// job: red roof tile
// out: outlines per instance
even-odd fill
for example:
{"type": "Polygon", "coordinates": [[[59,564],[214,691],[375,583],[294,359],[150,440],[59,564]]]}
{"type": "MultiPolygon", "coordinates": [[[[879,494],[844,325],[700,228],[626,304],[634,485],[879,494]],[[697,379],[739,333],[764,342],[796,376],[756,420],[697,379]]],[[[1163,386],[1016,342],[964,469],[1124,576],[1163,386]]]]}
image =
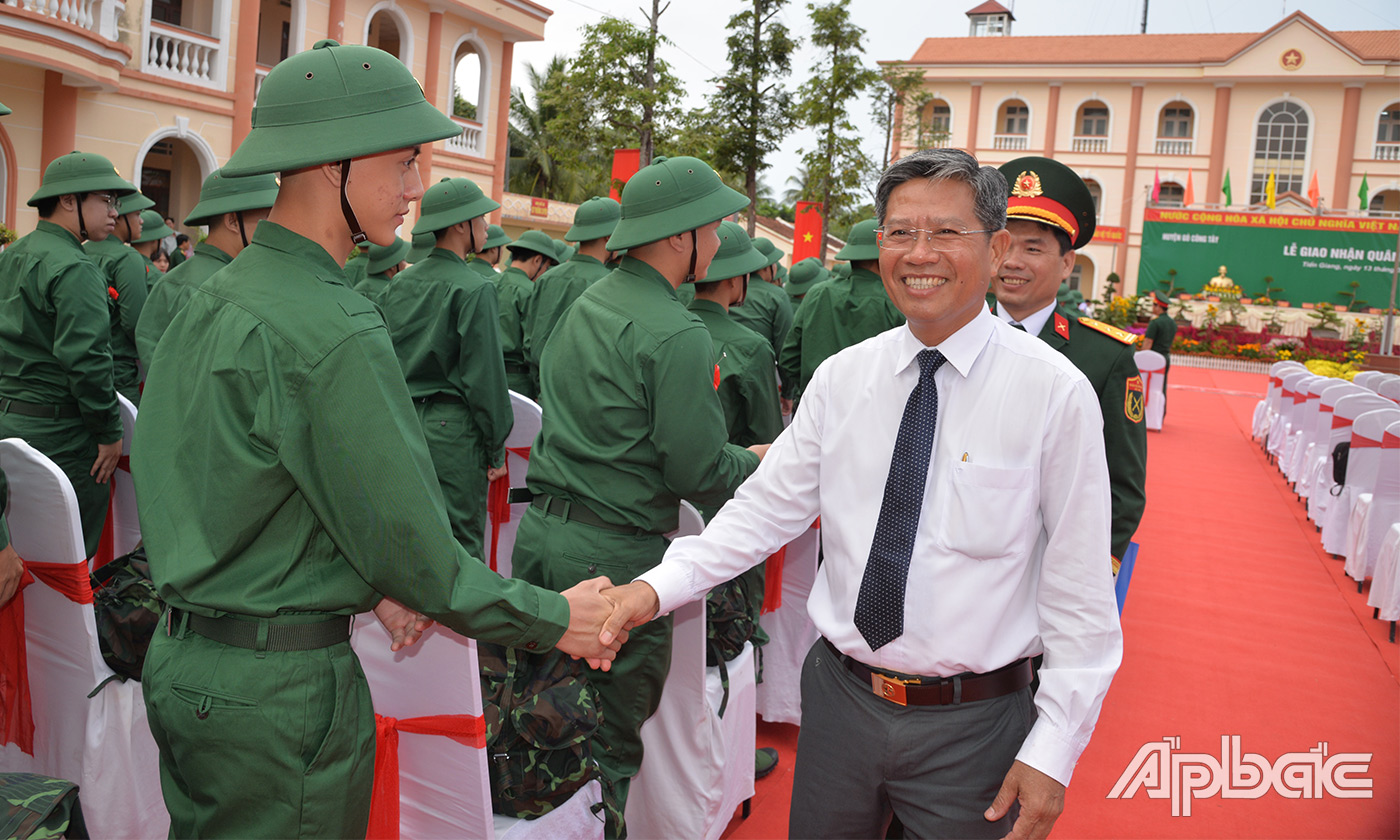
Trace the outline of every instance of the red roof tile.
{"type": "Polygon", "coordinates": [[[969,16],[980,14],[1004,14],[1011,15],[1014,21],[1014,16],[1009,9],[994,0],[988,0],[973,8],[964,13],[969,16]]]}

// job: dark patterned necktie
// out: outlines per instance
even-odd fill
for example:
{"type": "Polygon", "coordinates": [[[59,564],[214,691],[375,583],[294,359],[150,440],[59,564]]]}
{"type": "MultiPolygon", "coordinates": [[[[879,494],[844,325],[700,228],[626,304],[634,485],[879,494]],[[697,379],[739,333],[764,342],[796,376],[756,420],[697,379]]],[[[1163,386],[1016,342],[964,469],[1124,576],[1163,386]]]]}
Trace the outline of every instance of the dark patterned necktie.
{"type": "Polygon", "coordinates": [[[904,628],[904,604],[908,572],[919,521],[937,419],[938,397],[934,376],[946,359],[939,350],[925,350],[919,352],[920,377],[906,404],[898,431],[870,553],[855,606],[854,623],[873,651],[902,635],[904,628]]]}
{"type": "Polygon", "coordinates": [[[1025,326],[1019,322],[1012,321],[1010,325],[1015,329],[1023,332],[1027,332],[1025,326]]]}

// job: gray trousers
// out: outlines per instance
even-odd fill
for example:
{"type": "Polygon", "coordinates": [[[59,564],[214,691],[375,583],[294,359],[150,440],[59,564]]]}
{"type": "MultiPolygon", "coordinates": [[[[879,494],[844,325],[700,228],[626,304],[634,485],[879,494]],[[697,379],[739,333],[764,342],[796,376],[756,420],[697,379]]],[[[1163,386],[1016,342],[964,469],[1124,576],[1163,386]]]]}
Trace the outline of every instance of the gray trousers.
{"type": "Polygon", "coordinates": [[[892,815],[898,816],[910,838],[1002,838],[1009,832],[1020,810],[1015,803],[1007,816],[994,823],[983,818],[1036,717],[1029,688],[995,699],[948,706],[901,706],[873,695],[871,687],[849,672],[820,638],[805,660],[801,678],[802,711],[790,815],[790,838],[883,838],[892,815]]]}

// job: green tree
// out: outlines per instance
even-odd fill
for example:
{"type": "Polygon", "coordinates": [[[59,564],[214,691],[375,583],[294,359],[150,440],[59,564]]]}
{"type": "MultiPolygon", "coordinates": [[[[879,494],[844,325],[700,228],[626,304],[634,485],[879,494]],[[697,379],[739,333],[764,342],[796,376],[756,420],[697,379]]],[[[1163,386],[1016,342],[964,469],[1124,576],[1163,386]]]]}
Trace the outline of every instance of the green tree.
{"type": "MultiPolygon", "coordinates": [[[[724,160],[743,173],[743,190],[749,198],[751,209],[758,205],[758,174],[768,167],[767,156],[775,150],[792,127],[791,95],[778,81],[791,72],[791,58],[799,43],[789,35],[787,27],[774,19],[786,5],[787,0],[750,0],[751,7],[729,18],[727,44],[730,67],[727,74],[714,80],[719,89],[709,97],[710,110],[730,128],[720,134],[714,160],[724,160]]],[[[748,217],[748,234],[754,235],[756,220],[751,212],[748,217]]]]}
{"type": "Polygon", "coordinates": [[[508,184],[511,191],[523,194],[559,200],[577,200],[582,190],[579,169],[561,164],[561,158],[575,160],[581,156],[572,152],[553,134],[558,114],[552,102],[554,92],[562,85],[567,61],[560,55],[550,59],[542,73],[532,65],[525,66],[531,93],[530,98],[518,87],[512,90],[509,134],[510,150],[508,184]]]}
{"type": "Polygon", "coordinates": [[[811,43],[821,52],[812,77],[801,87],[795,113],[799,123],[816,131],[817,141],[814,148],[803,151],[803,162],[809,175],[809,188],[819,195],[825,209],[819,257],[825,258],[827,228],[832,218],[841,216],[857,200],[856,191],[871,176],[874,166],[861,149],[859,132],[849,117],[851,102],[875,85],[880,75],[862,62],[864,29],[851,22],[848,0],[835,0],[825,5],[808,4],[812,25],[811,43]]]}
{"type": "Polygon", "coordinates": [[[788,177],[785,182],[787,187],[784,191],[782,199],[784,203],[791,205],[800,200],[813,200],[810,196],[810,185],[812,181],[805,166],[796,166],[796,172],[788,177]]]}
{"type": "Polygon", "coordinates": [[[882,154],[881,171],[889,165],[894,141],[897,133],[901,136],[912,131],[917,134],[922,124],[920,117],[923,107],[931,98],[931,94],[923,90],[923,74],[916,69],[900,66],[891,66],[884,69],[872,86],[873,109],[872,114],[877,126],[883,130],[885,139],[882,154]],[[903,120],[895,119],[898,113],[903,113],[903,120]]]}

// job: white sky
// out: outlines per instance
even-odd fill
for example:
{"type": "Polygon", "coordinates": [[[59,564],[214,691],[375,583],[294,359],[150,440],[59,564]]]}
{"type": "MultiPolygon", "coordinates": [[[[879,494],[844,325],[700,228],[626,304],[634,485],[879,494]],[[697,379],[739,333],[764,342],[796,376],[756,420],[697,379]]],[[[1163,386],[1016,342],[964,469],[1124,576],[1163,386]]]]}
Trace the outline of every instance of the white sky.
{"type": "MultiPolygon", "coordinates": [[[[1332,30],[1400,29],[1400,4],[1392,0],[1158,0],[1150,6],[1147,32],[1260,32],[1299,9],[1332,30]]],[[[684,82],[687,108],[700,105],[714,78],[727,70],[726,25],[730,16],[749,6],[741,0],[673,0],[660,19],[660,30],[674,43],[661,53],[684,82]]],[[[876,61],[908,59],[926,37],[966,36],[969,27],[965,12],[981,0],[852,0],[852,19],[866,30],[866,60],[872,67],[876,61]]],[[[1109,34],[1138,33],[1143,5],[1137,0],[1001,0],[1016,14],[1015,35],[1109,34]]],[[[554,13],[545,27],[545,41],[517,43],[511,83],[518,88],[527,85],[526,63],[542,69],[552,55],[574,56],[580,46],[579,29],[609,13],[643,25],[651,4],[645,0],[542,0],[554,13]]],[[[806,79],[814,54],[807,42],[810,29],[806,1],[794,0],[779,15],[792,34],[803,40],[786,85],[793,91],[806,79]]],[[[811,133],[796,130],[770,159],[773,166],[760,176],[779,197],[801,161],[800,149],[811,144],[811,133]]],[[[853,122],[867,130],[866,153],[879,161],[884,137],[874,124],[868,98],[853,106],[853,122]]]]}

